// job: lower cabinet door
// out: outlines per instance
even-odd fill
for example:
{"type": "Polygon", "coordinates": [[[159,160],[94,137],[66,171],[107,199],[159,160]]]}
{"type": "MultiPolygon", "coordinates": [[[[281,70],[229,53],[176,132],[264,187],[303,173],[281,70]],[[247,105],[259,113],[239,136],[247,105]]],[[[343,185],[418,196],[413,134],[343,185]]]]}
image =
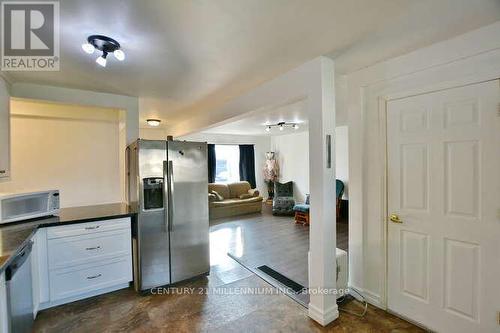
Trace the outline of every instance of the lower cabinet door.
{"type": "Polygon", "coordinates": [[[74,267],[67,269],[59,269],[50,271],[50,298],[51,302],[57,301],[67,298],[85,294],[91,292],[129,282],[132,280],[132,266],[130,256],[125,256],[114,259],[103,261],[89,265],[74,267]]]}
{"type": "Polygon", "coordinates": [[[124,256],[131,256],[131,236],[130,229],[125,229],[108,232],[102,232],[92,235],[85,235],[52,239],[48,239],[48,257],[49,269],[58,269],[85,264],[102,260],[124,256]]]}

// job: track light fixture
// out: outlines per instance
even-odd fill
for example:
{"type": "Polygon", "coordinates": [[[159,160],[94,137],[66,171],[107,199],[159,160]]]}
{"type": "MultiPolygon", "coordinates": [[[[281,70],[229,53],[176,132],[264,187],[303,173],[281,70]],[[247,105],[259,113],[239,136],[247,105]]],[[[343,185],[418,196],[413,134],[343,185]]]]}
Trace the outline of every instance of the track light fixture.
{"type": "Polygon", "coordinates": [[[292,128],[295,130],[299,129],[299,125],[296,123],[283,122],[279,122],[275,124],[266,125],[265,131],[270,132],[272,129],[277,127],[280,131],[282,131],[286,128],[292,128]]]}
{"type": "Polygon", "coordinates": [[[121,49],[120,44],[115,40],[109,37],[101,35],[92,35],[87,38],[87,42],[82,45],[83,51],[89,54],[93,54],[97,50],[101,51],[102,55],[96,59],[96,63],[103,67],[106,67],[108,53],[112,53],[117,60],[122,61],[125,59],[125,53],[121,49]]]}

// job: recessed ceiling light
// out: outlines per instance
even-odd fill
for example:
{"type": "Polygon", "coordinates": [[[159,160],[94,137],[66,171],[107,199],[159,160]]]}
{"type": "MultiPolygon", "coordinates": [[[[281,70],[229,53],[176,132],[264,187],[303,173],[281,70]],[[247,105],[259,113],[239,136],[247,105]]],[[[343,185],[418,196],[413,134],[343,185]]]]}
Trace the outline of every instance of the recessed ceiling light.
{"type": "Polygon", "coordinates": [[[158,127],[160,125],[161,121],[162,120],[156,119],[147,119],[146,121],[148,125],[154,127],[158,127]]]}
{"type": "Polygon", "coordinates": [[[87,38],[87,43],[82,44],[82,48],[86,53],[91,54],[96,50],[102,51],[102,55],[95,60],[100,66],[105,67],[106,65],[107,55],[112,52],[114,56],[117,60],[122,61],[125,59],[125,55],[121,48],[120,44],[115,40],[109,37],[101,35],[92,35],[87,38]]]}

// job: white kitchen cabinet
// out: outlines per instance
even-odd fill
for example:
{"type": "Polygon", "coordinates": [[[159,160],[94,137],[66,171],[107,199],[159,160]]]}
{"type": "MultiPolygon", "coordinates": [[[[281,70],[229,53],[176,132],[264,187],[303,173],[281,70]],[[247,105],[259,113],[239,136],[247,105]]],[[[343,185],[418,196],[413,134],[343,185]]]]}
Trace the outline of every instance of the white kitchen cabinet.
{"type": "Polygon", "coordinates": [[[8,331],[8,321],[7,304],[6,283],[5,278],[5,274],[3,271],[0,275],[0,333],[7,333],[8,331]]]}
{"type": "Polygon", "coordinates": [[[48,274],[47,249],[46,228],[38,229],[36,233],[32,238],[33,244],[31,256],[33,304],[33,310],[35,319],[40,308],[40,304],[49,302],[49,287],[48,274]]]}
{"type": "Polygon", "coordinates": [[[98,261],[92,264],[65,268],[50,271],[50,299],[54,302],[67,299],[71,297],[76,297],[80,299],[88,297],[85,295],[95,291],[122,285],[131,281],[131,271],[132,273],[131,259],[124,257],[119,257],[114,259],[98,261]]]}
{"type": "Polygon", "coordinates": [[[36,311],[128,287],[133,278],[132,271],[131,224],[130,217],[110,220],[98,221],[43,228],[39,229],[33,239],[35,243],[32,262],[33,272],[34,307],[36,311]]]}
{"type": "Polygon", "coordinates": [[[10,100],[7,83],[0,76],[0,178],[9,177],[10,175],[10,100]]]}

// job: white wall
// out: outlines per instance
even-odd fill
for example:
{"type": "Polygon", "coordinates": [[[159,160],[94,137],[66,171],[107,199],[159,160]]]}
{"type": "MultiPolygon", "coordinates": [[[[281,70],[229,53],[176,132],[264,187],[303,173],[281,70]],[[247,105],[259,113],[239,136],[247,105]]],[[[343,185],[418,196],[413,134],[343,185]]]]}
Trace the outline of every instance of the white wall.
{"type": "Polygon", "coordinates": [[[336,129],[335,141],[336,169],[336,178],[343,181],[345,186],[344,190],[343,199],[348,201],[349,175],[349,162],[348,139],[348,126],[337,126],[336,129]]]}
{"type": "Polygon", "coordinates": [[[242,144],[254,144],[255,162],[256,185],[262,196],[265,198],[267,197],[267,186],[263,178],[263,168],[265,160],[265,153],[270,150],[270,138],[265,136],[255,136],[233,135],[217,134],[198,133],[174,138],[178,140],[199,141],[214,144],[233,144],[237,145],[242,144]]]}
{"type": "MultiPolygon", "coordinates": [[[[276,152],[280,165],[281,172],[280,177],[280,182],[294,181],[294,195],[297,202],[305,202],[305,195],[309,193],[309,133],[305,131],[303,132],[295,133],[271,137],[271,149],[276,152]]],[[[336,127],[335,144],[336,160],[335,158],[336,168],[336,178],[341,180],[345,183],[344,199],[348,200],[348,184],[349,180],[348,165],[348,126],[340,126],[336,127]]]]}
{"type": "Polygon", "coordinates": [[[294,187],[294,197],[297,202],[304,202],[306,195],[310,193],[309,190],[309,133],[306,131],[302,132],[276,136],[271,136],[271,150],[275,152],[280,168],[279,181],[283,183],[289,181],[293,181],[294,187]]]}
{"type": "Polygon", "coordinates": [[[500,77],[500,22],[407,54],[363,69],[347,75],[348,92],[349,160],[349,285],[361,291],[371,303],[382,307],[386,307],[386,233],[385,229],[387,213],[385,209],[385,125],[382,121],[385,113],[385,101],[393,96],[403,97],[496,78],[500,77]]]}
{"type": "Polygon", "coordinates": [[[0,192],[8,192],[59,189],[61,193],[61,207],[79,206],[120,202],[124,202],[124,167],[123,152],[125,148],[125,133],[120,127],[120,110],[114,109],[58,104],[21,100],[11,100],[11,137],[12,169],[11,178],[0,182],[0,192]]]}

